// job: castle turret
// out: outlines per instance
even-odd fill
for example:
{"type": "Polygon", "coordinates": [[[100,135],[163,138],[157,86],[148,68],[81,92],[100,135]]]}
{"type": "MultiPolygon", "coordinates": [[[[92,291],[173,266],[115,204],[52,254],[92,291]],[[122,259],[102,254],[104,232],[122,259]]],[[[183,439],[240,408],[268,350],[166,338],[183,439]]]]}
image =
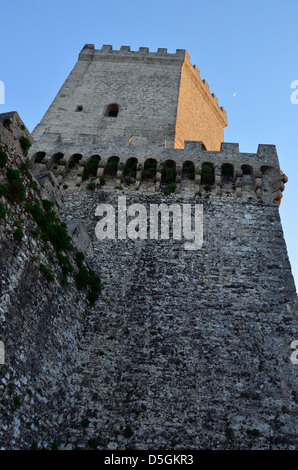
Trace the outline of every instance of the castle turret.
{"type": "Polygon", "coordinates": [[[148,48],[142,47],[137,51],[131,51],[129,46],[123,46],[117,52],[110,46],[105,45],[100,50],[96,50],[93,45],[85,45],[79,55],[78,61],[40,123],[33,133],[34,139],[50,138],[53,142],[58,138],[63,142],[77,142],[81,135],[90,142],[102,145],[113,142],[125,144],[130,142],[134,145],[145,145],[149,143],[156,143],[168,148],[184,148],[184,140],[202,141],[205,148],[209,150],[219,150],[223,137],[223,130],[227,124],[226,112],[218,105],[217,97],[210,93],[208,83],[200,78],[198,69],[191,65],[189,56],[185,50],[178,50],[172,54],[161,48],[156,52],[149,52],[148,48]]]}

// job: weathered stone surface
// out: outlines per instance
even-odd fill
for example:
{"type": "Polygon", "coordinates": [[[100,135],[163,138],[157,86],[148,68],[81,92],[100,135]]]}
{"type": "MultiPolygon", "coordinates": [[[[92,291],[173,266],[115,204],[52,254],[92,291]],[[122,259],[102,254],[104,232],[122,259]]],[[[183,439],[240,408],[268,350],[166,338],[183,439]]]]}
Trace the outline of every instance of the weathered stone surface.
{"type": "Polygon", "coordinates": [[[43,199],[47,199],[51,201],[55,201],[56,205],[61,208],[63,201],[63,195],[61,190],[58,186],[58,182],[54,175],[52,171],[42,171],[44,172],[34,174],[35,178],[38,182],[41,187],[41,196],[43,199]]]}
{"type": "Polygon", "coordinates": [[[88,234],[80,220],[66,220],[67,229],[72,237],[73,242],[76,246],[77,250],[82,252],[86,252],[90,244],[91,240],[88,234]]]}
{"type": "Polygon", "coordinates": [[[32,139],[31,135],[25,126],[18,113],[14,111],[15,112],[0,113],[1,139],[2,145],[7,149],[10,154],[14,154],[15,152],[20,155],[25,155],[26,153],[22,148],[19,139],[22,137],[26,137],[32,144],[32,139]]]}
{"type": "Polygon", "coordinates": [[[148,144],[158,143],[170,148],[184,148],[184,140],[202,140],[208,150],[219,150],[223,135],[223,130],[227,125],[226,113],[218,104],[217,98],[210,93],[208,84],[200,76],[198,69],[190,63],[189,54],[184,50],[178,50],[173,55],[163,50],[152,52],[141,50],[137,52],[126,49],[115,51],[106,46],[99,50],[85,46],[81,52],[77,63],[57,95],[51,107],[33,133],[34,139],[54,143],[59,136],[65,142],[88,145],[92,142],[110,145],[122,136],[122,146],[126,145],[131,137],[131,145],[139,147],[148,144]],[[120,107],[117,119],[107,116],[107,107],[115,103],[120,107]]]}
{"type": "MultiPolygon", "coordinates": [[[[228,448],[247,449],[283,448],[283,438],[287,441],[286,447],[297,446],[296,430],[297,414],[295,367],[290,362],[290,344],[297,332],[297,304],[296,293],[284,242],[277,207],[217,200],[183,199],[184,203],[202,203],[204,207],[204,244],[202,250],[187,252],[181,242],[172,240],[107,240],[99,241],[93,236],[96,223],[95,208],[101,202],[117,205],[117,194],[81,192],[79,201],[70,190],[64,208],[69,217],[78,217],[84,211],[84,223],[92,239],[93,255],[90,261],[105,281],[91,335],[86,346],[86,397],[89,390],[96,390],[99,395],[98,403],[90,404],[89,414],[96,423],[100,422],[102,431],[94,424],[90,434],[95,432],[105,449],[113,440],[120,450],[124,438],[112,439],[107,429],[130,425],[136,432],[130,440],[130,448],[170,448],[172,440],[177,442],[177,448],[218,449],[228,448]],[[246,429],[259,429],[261,437],[251,438],[246,429]],[[97,359],[95,344],[105,353],[97,359]],[[233,438],[227,433],[230,427],[233,431],[233,438]]],[[[135,202],[146,204],[156,203],[156,197],[129,195],[128,204],[135,202]]],[[[158,202],[172,203],[176,198],[159,196],[158,202]]]]}

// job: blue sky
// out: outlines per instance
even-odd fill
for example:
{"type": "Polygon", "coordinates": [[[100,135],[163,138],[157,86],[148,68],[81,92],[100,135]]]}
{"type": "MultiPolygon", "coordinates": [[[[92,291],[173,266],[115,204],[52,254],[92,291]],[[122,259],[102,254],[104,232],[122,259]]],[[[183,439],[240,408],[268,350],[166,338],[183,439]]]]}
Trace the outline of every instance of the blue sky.
{"type": "Polygon", "coordinates": [[[97,49],[104,44],[111,44],[117,50],[122,45],[130,45],[132,50],[137,50],[141,46],[149,47],[150,51],[156,51],[158,47],[165,47],[171,53],[178,49],[186,49],[190,55],[192,64],[196,64],[205,79],[227,112],[228,124],[224,137],[226,142],[239,142],[241,152],[256,152],[259,143],[276,145],[282,171],[289,177],[280,210],[286,242],[294,276],[298,287],[297,211],[298,203],[297,179],[298,171],[298,105],[292,104],[290,98],[293,91],[290,87],[292,81],[298,80],[298,50],[297,32],[298,0],[275,1],[263,0],[244,2],[233,0],[221,1],[217,0],[153,1],[147,3],[133,0],[122,1],[78,0],[30,0],[22,1],[1,2],[1,43],[0,78],[5,84],[5,104],[0,104],[0,112],[17,110],[30,132],[40,120],[76,62],[79,52],[85,43],[93,43],[97,49]]]}

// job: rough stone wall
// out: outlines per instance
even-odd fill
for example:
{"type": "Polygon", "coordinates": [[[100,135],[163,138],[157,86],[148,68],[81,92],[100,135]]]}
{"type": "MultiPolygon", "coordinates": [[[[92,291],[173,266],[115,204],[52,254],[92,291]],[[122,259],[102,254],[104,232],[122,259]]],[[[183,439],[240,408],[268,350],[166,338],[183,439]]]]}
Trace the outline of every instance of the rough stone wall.
{"type": "Polygon", "coordinates": [[[210,94],[209,87],[206,82],[201,80],[199,72],[197,68],[192,66],[189,60],[185,60],[182,68],[179,95],[176,124],[175,141],[175,148],[184,148],[184,141],[202,141],[207,150],[220,150],[221,143],[224,141],[223,130],[227,125],[227,119],[224,110],[218,106],[218,102],[215,96],[210,94]]]}
{"type": "Polygon", "coordinates": [[[142,146],[157,142],[167,148],[184,148],[184,140],[203,141],[208,150],[218,150],[223,139],[223,129],[227,124],[225,111],[218,106],[217,98],[210,93],[208,84],[200,78],[199,70],[190,64],[189,56],[185,50],[177,50],[175,54],[169,54],[166,49],[160,49],[156,52],[149,52],[148,48],[141,48],[136,52],[124,46],[118,51],[113,51],[111,46],[104,46],[99,50],[95,50],[93,45],[86,45],[81,52],[78,61],[38,126],[34,129],[33,136],[37,141],[45,132],[52,144],[57,140],[64,142],[77,142],[85,138],[85,145],[95,144],[110,145],[115,142],[124,145],[131,143],[138,146],[142,146]],[[117,118],[105,117],[106,106],[116,102],[120,108],[117,118]]]}
{"type": "MultiPolygon", "coordinates": [[[[204,244],[202,250],[186,252],[182,243],[175,241],[98,241],[95,236],[95,209],[100,202],[117,205],[117,194],[83,188],[79,190],[74,186],[65,190],[62,214],[67,221],[80,219],[87,229],[92,242],[88,249],[88,259],[103,279],[103,290],[95,308],[88,310],[72,284],[66,290],[56,284],[52,286],[43,280],[33,260],[35,255],[46,257],[35,244],[26,240],[19,248],[2,236],[9,249],[5,250],[2,291],[2,336],[6,345],[6,365],[1,367],[2,409],[1,448],[45,448],[88,449],[95,445],[103,449],[241,449],[296,448],[297,393],[294,366],[289,362],[290,344],[296,333],[297,310],[295,290],[276,206],[217,201],[201,201],[204,205],[204,244]],[[261,435],[248,434],[247,430],[257,430],[261,435]],[[130,427],[134,434],[127,438],[130,427]]],[[[176,197],[127,195],[129,203],[171,203],[176,197]]],[[[194,198],[182,202],[199,203],[194,198]]]]}
{"type": "MultiPolygon", "coordinates": [[[[90,328],[84,344],[84,368],[80,369],[82,384],[79,393],[75,376],[72,383],[80,404],[73,411],[76,420],[68,422],[69,439],[82,448],[88,439],[97,438],[99,448],[118,449],[125,447],[129,449],[297,449],[297,369],[290,361],[290,343],[297,335],[297,299],[278,212],[277,205],[193,198],[183,199],[183,203],[202,203],[204,207],[204,243],[201,250],[190,252],[184,249],[183,243],[173,240],[110,240],[98,241],[95,235],[95,209],[99,203],[110,203],[117,208],[117,194],[103,190],[88,191],[68,187],[62,214],[68,219],[81,218],[92,240],[89,254],[92,266],[100,271],[104,284],[96,312],[90,319],[90,328]],[[76,423],[85,418],[91,422],[84,435],[75,432],[76,423]],[[124,433],[129,426],[135,433],[126,439],[124,433]]],[[[142,203],[149,209],[149,203],[175,203],[177,196],[126,194],[128,205],[134,202],[142,203]]]]}
{"type": "Polygon", "coordinates": [[[131,136],[139,137],[141,144],[153,140],[166,141],[173,146],[181,67],[184,58],[183,54],[172,54],[168,56],[161,53],[135,52],[83,49],[80,58],[59,92],[49,109],[33,133],[35,140],[42,132],[59,133],[63,141],[75,141],[78,135],[85,135],[97,142],[113,142],[114,138],[124,136],[127,144],[131,136]],[[117,118],[110,118],[105,116],[106,107],[112,103],[116,103],[120,106],[117,118]],[[83,108],[81,112],[75,111],[80,104],[83,108]]]}
{"type": "MultiPolygon", "coordinates": [[[[49,179],[49,186],[45,184],[42,187],[28,170],[26,164],[26,152],[19,147],[19,136],[26,134],[31,139],[27,129],[20,128],[24,125],[16,113],[12,113],[9,129],[3,124],[8,115],[0,116],[1,151],[8,155],[7,164],[0,169],[0,340],[4,347],[4,357],[0,364],[0,450],[19,449],[56,449],[59,433],[66,427],[69,390],[69,381],[80,355],[80,344],[86,327],[87,315],[92,309],[84,290],[78,289],[73,275],[69,275],[67,284],[61,281],[62,271],[57,258],[57,253],[50,244],[37,233],[38,227],[25,205],[44,200],[61,202],[61,192],[53,175],[49,179]],[[11,201],[2,191],[7,185],[7,168],[18,171],[25,192],[23,201],[11,201]],[[41,270],[41,263],[49,270],[54,278],[50,281],[41,270]],[[22,238],[16,238],[15,233],[19,229],[23,234],[22,238]]],[[[76,248],[73,244],[73,250],[67,253],[71,262],[75,266],[76,248]]]]}
{"type": "Polygon", "coordinates": [[[17,112],[9,112],[0,114],[0,132],[2,147],[10,153],[19,155],[23,155],[23,150],[20,142],[20,138],[24,137],[28,139],[32,144],[32,139],[31,135],[24,124],[17,112]]]}
{"type": "MultiPolygon", "coordinates": [[[[1,367],[1,447],[7,449],[39,448],[82,449],[297,449],[297,367],[290,362],[291,343],[297,336],[297,298],[275,198],[276,184],[270,173],[263,175],[262,189],[268,188],[268,195],[260,200],[256,193],[257,187],[251,173],[242,175],[240,198],[235,192],[234,181],[227,183],[217,194],[218,182],[202,194],[194,194],[195,181],[181,178],[182,193],[165,196],[163,181],[157,193],[156,183],[144,180],[138,190],[121,179],[118,191],[116,185],[118,179],[106,177],[106,185],[88,191],[89,179],[77,185],[77,169],[66,172],[60,186],[51,172],[47,186],[44,172],[35,178],[26,173],[22,177],[27,189],[26,198],[50,197],[58,201],[61,216],[71,228],[84,226],[88,234],[80,239],[86,250],[88,265],[100,275],[103,283],[100,297],[92,309],[71,276],[67,286],[60,284],[61,271],[51,247],[45,250],[41,241],[31,238],[35,225],[22,205],[11,205],[2,197],[9,214],[1,222],[1,338],[6,347],[6,362],[1,367]],[[145,204],[178,203],[204,204],[204,242],[201,250],[186,251],[182,240],[98,240],[95,235],[96,218],[95,210],[99,203],[109,203],[116,207],[119,195],[126,195],[128,205],[134,202],[145,204]],[[43,262],[55,275],[55,283],[48,283],[38,268],[38,262],[43,262]],[[25,238],[20,242],[13,241],[13,232],[21,220],[25,238]]],[[[252,159],[252,164],[260,164],[261,154],[266,167],[278,171],[277,158],[272,148],[265,146],[252,159]]],[[[236,146],[226,144],[219,153],[205,152],[211,157],[237,162],[236,146]]],[[[12,152],[10,164],[17,168],[24,162],[24,157],[12,152]]],[[[39,172],[46,165],[37,163],[33,170],[39,172]]],[[[189,143],[187,152],[197,150],[189,143]]],[[[6,181],[3,169],[1,183],[6,181]]]]}

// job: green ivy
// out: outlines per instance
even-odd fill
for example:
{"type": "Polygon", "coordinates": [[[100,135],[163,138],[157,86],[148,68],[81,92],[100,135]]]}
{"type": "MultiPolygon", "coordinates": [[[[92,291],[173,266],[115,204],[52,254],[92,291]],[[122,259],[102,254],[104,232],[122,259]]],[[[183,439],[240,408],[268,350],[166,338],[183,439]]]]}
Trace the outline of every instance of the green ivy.
{"type": "Polygon", "coordinates": [[[91,191],[95,190],[95,183],[94,182],[90,182],[87,186],[88,191],[89,190],[93,190],[91,191]]]}
{"type": "Polygon", "coordinates": [[[79,289],[88,289],[88,298],[91,305],[93,305],[98,299],[101,288],[101,281],[100,277],[96,275],[96,273],[92,270],[83,265],[84,260],[85,256],[82,252],[78,252],[76,256],[76,260],[79,271],[75,275],[76,283],[79,289]]]}
{"type": "Polygon", "coordinates": [[[33,218],[39,227],[40,228],[42,237],[45,242],[49,241],[57,252],[59,252],[72,249],[71,243],[71,237],[67,231],[67,227],[65,223],[61,223],[57,217],[54,211],[51,210],[53,203],[44,199],[42,203],[45,210],[45,212],[40,206],[38,202],[33,205],[26,204],[26,209],[32,214],[33,218]]]}
{"type": "Polygon", "coordinates": [[[8,157],[6,153],[4,151],[0,150],[0,168],[4,168],[6,165],[8,161],[8,157]]]}
{"type": "Polygon", "coordinates": [[[27,151],[31,147],[31,143],[30,143],[29,139],[23,136],[19,139],[19,143],[20,142],[22,149],[23,147],[23,150],[27,151]]]}
{"type": "Polygon", "coordinates": [[[16,170],[12,168],[8,168],[7,170],[8,186],[8,195],[7,195],[11,202],[13,202],[20,203],[24,201],[26,193],[25,186],[24,186],[21,178],[20,177],[20,171],[16,170]]]}
{"type": "Polygon", "coordinates": [[[9,190],[7,186],[5,185],[0,185],[0,195],[3,196],[7,196],[9,192],[9,190]]]}
{"type": "Polygon", "coordinates": [[[46,278],[49,282],[53,282],[55,278],[54,277],[53,273],[47,268],[46,267],[43,263],[40,263],[40,271],[44,274],[46,278]]]}
{"type": "Polygon", "coordinates": [[[14,233],[14,237],[17,241],[21,241],[23,239],[24,235],[24,234],[20,228],[19,228],[15,230],[14,233]]]}
{"type": "Polygon", "coordinates": [[[6,210],[4,206],[0,203],[0,218],[4,218],[6,215],[6,210]]]}

